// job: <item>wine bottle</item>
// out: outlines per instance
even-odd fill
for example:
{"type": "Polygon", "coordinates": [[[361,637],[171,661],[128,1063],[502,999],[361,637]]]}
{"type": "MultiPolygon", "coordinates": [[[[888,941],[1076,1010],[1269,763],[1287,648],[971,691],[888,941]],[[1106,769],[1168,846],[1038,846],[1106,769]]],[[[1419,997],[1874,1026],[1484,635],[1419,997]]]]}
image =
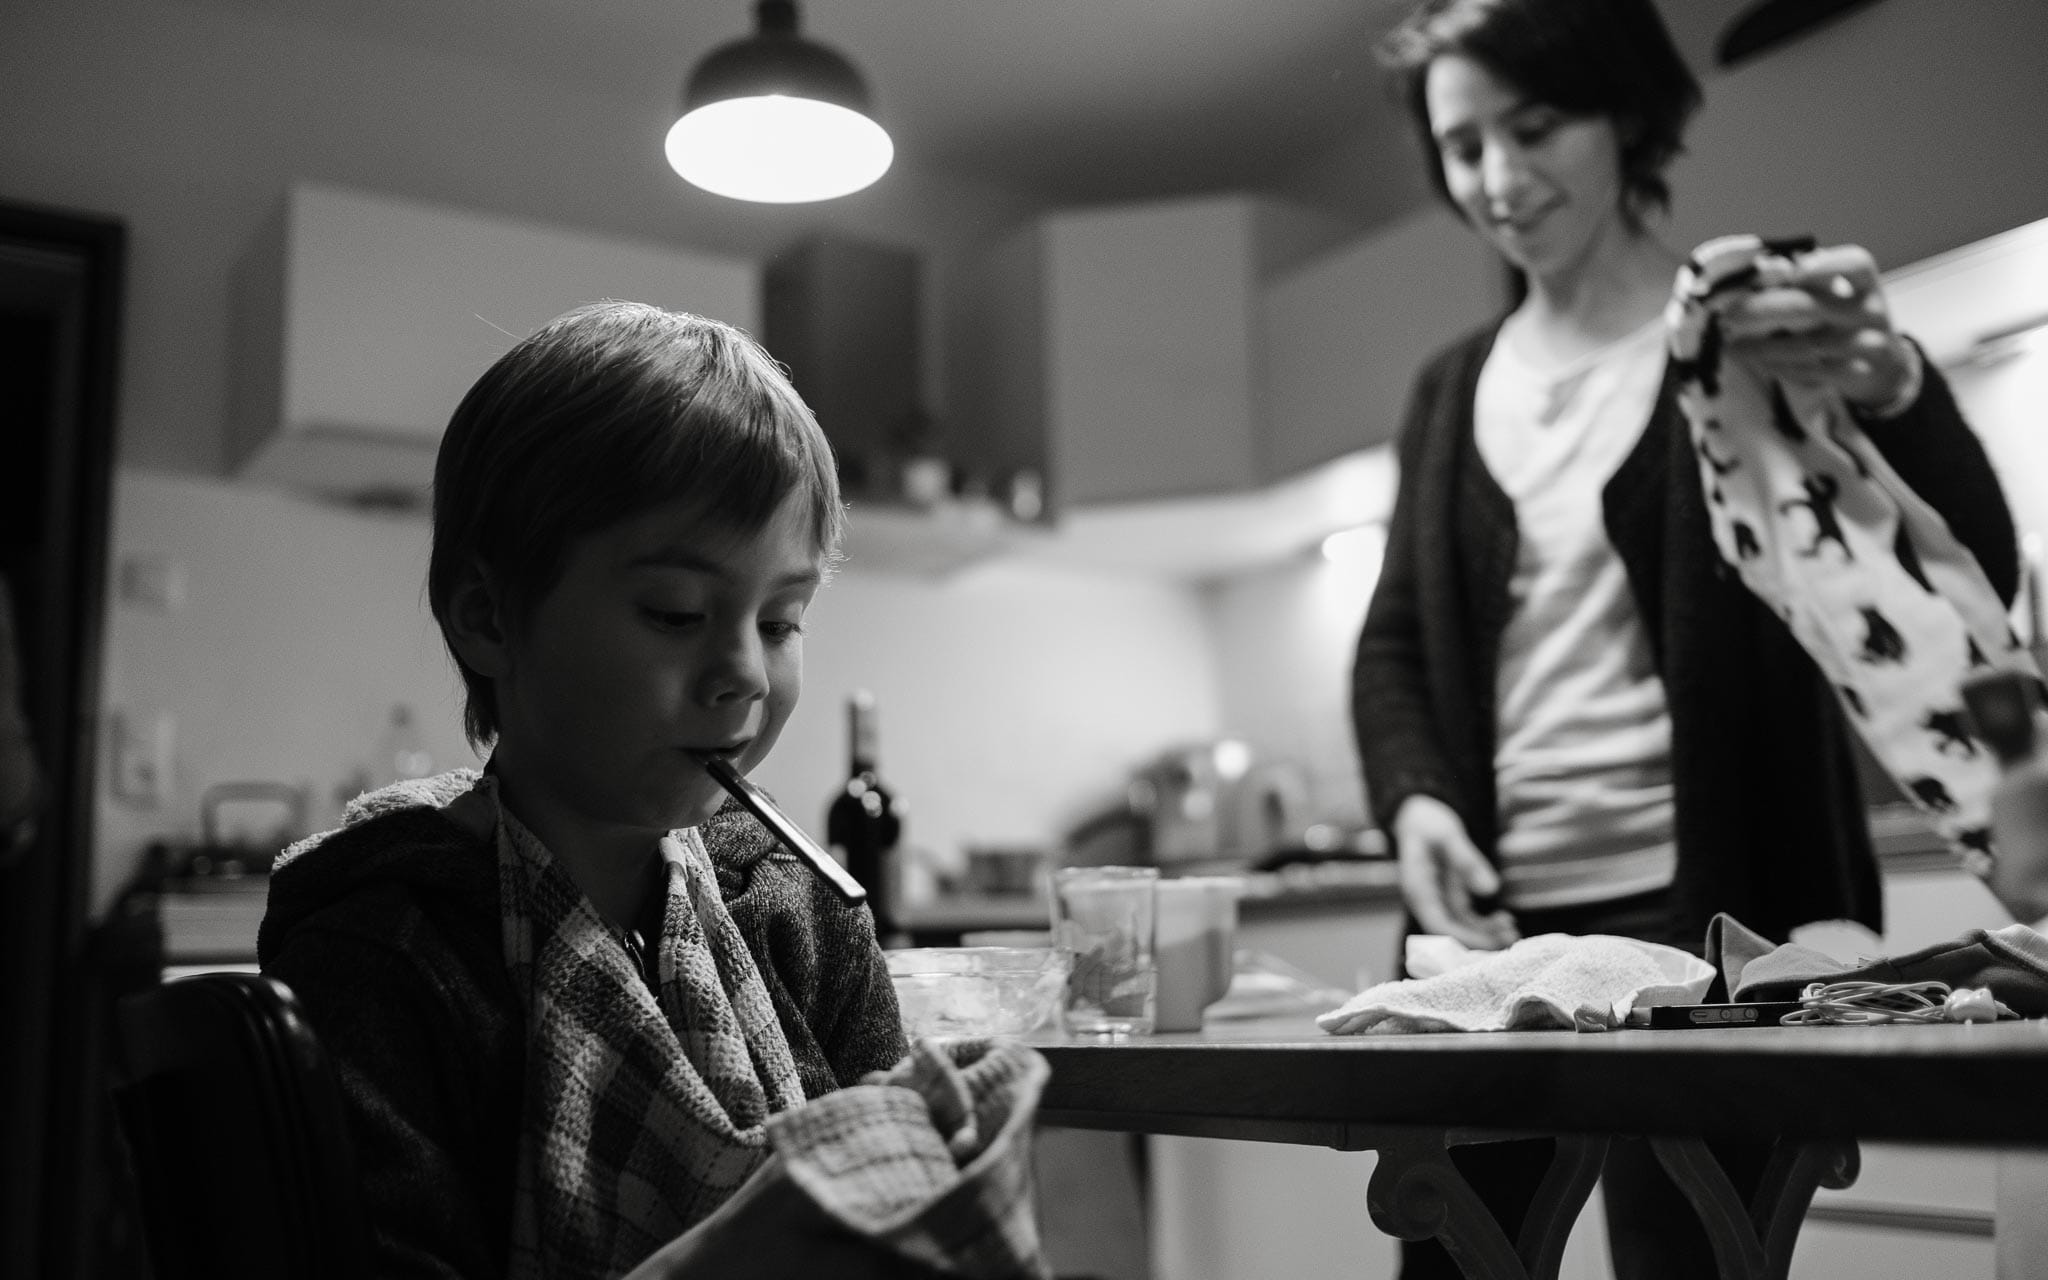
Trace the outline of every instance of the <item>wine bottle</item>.
{"type": "Polygon", "coordinates": [[[856,690],[848,701],[849,753],[849,778],[832,800],[827,811],[826,838],[828,846],[866,890],[878,937],[886,947],[902,941],[895,916],[895,852],[901,832],[901,812],[890,790],[878,774],[876,701],[868,690],[856,690]]]}

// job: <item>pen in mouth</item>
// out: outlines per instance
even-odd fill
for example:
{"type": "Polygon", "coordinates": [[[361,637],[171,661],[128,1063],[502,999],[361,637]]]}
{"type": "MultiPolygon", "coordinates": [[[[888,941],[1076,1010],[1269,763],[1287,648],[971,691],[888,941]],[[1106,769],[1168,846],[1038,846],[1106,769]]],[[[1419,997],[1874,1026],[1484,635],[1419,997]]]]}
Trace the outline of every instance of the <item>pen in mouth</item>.
{"type": "Polygon", "coordinates": [[[767,795],[747,779],[724,755],[699,751],[697,756],[708,774],[770,829],[787,848],[811,865],[816,872],[830,883],[845,902],[855,904],[866,900],[866,891],[836,859],[781,811],[767,795]]]}

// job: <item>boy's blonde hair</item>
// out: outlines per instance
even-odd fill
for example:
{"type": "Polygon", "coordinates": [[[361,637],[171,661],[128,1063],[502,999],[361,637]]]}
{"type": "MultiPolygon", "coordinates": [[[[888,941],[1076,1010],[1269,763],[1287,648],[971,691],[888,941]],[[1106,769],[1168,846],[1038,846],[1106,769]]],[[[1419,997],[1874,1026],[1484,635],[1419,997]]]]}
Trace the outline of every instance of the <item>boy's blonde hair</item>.
{"type": "MultiPolygon", "coordinates": [[[[508,626],[522,622],[559,579],[573,541],[659,504],[694,503],[709,527],[740,535],[761,530],[792,492],[804,496],[819,553],[829,562],[838,557],[845,521],[833,456],[819,425],[778,364],[746,333],[716,320],[631,302],[604,301],[568,311],[510,349],[476,381],[455,411],[440,444],[433,483],[432,544],[428,582],[429,604],[447,639],[454,594],[467,573],[480,568],[489,578],[508,626]]],[[[492,683],[455,657],[466,687],[465,727],[473,745],[494,741],[499,724],[492,683]]]]}

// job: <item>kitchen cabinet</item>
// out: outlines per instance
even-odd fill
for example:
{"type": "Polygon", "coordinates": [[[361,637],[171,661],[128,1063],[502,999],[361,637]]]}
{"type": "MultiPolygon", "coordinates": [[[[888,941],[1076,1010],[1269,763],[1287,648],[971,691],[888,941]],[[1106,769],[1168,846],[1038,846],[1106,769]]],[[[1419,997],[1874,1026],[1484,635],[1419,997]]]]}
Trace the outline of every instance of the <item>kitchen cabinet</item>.
{"type": "Polygon", "coordinates": [[[769,259],[763,274],[763,343],[787,368],[792,383],[830,438],[848,495],[856,501],[868,495],[900,500],[901,479],[894,471],[911,454],[932,454],[936,442],[918,438],[930,429],[923,415],[920,367],[920,274],[916,255],[910,250],[834,237],[812,237],[769,259]]]}
{"type": "Polygon", "coordinates": [[[963,449],[994,473],[1027,465],[1044,470],[1059,508],[1254,490],[1393,438],[1409,381],[1428,354],[1499,309],[1505,284],[1496,262],[1449,213],[1431,210],[1328,246],[1326,233],[1305,257],[1298,249],[1299,210],[1271,198],[1232,195],[1058,213],[1015,233],[963,268],[948,313],[949,394],[963,449]]]}
{"type": "Polygon", "coordinates": [[[1498,313],[1505,304],[1507,278],[1496,255],[1448,211],[1432,207],[1368,233],[1267,281],[1258,299],[1263,386],[1261,462],[1267,477],[1290,475],[1369,446],[1391,443],[1398,433],[1411,383],[1427,358],[1444,345],[1498,313]]]}
{"type": "MultiPolygon", "coordinates": [[[[1165,1280],[1220,1280],[1251,1275],[1358,1280],[1391,1280],[1398,1270],[1398,1243],[1372,1226],[1366,1216],[1365,1193],[1377,1157],[1371,1152],[1345,1152],[1317,1147],[1220,1139],[1153,1136],[1148,1138],[1150,1178],[1147,1201],[1155,1274],[1165,1280]]],[[[1266,952],[1347,992],[1394,976],[1404,918],[1391,862],[1365,865],[1381,873],[1372,884],[1322,899],[1297,896],[1242,903],[1237,946],[1266,952]]]]}
{"type": "Polygon", "coordinates": [[[948,312],[949,399],[963,462],[993,474],[1030,466],[1046,476],[1053,506],[1244,489],[1260,479],[1254,448],[1254,340],[1258,199],[1231,196],[1055,213],[1013,234],[961,269],[948,312]]]}
{"type": "MultiPolygon", "coordinates": [[[[2009,1267],[2025,1246],[2024,1222],[2001,1197],[2024,1175],[2024,1158],[1994,1151],[1892,1143],[1864,1143],[1858,1179],[1849,1188],[1817,1190],[1790,1270],[1794,1280],[1841,1280],[1868,1275],[1941,1275],[1952,1280],[2038,1273],[2009,1267]]],[[[1983,885],[1963,869],[1917,813],[1903,804],[1875,810],[1871,826],[1880,852],[1886,932],[1876,943],[1823,925],[1801,933],[1801,939],[1836,955],[1900,954],[1960,936],[1974,928],[1996,929],[2012,922],[1983,885]]],[[[1908,1099],[1902,1105],[1964,1106],[1958,1099],[1908,1099]]]]}
{"type": "Polygon", "coordinates": [[[238,476],[330,495],[414,504],[425,498],[441,430],[469,385],[502,351],[553,317],[583,302],[619,297],[702,314],[753,330],[759,310],[759,272],[752,262],[658,245],[636,243],[312,183],[297,183],[236,268],[235,293],[235,388],[228,435],[229,465],[238,476]]]}

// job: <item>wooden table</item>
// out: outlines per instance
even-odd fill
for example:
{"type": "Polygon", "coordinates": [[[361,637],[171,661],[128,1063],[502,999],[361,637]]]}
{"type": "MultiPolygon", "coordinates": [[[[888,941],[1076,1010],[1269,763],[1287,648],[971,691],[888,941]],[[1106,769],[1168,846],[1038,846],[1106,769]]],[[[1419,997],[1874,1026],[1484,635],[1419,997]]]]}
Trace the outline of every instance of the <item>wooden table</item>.
{"type": "Polygon", "coordinates": [[[1214,1025],[1202,1032],[1111,1040],[1044,1036],[1034,1041],[1053,1067],[1041,1105],[1041,1122],[1056,1126],[1295,1143],[1380,1153],[1366,1196],[1375,1225],[1404,1240],[1438,1236],[1470,1276],[1504,1280],[1555,1276],[1570,1230],[1595,1182],[1611,1135],[1643,1135],[1700,1213],[1723,1277],[1783,1277],[1815,1187],[1847,1187],[1858,1173],[1858,1140],[1922,1141],[1961,1145],[2048,1147],[2048,1020],[1981,1025],[1906,1025],[1653,1031],[1327,1036],[1303,1015],[1214,1025]],[[1447,1153],[1455,1145],[1533,1136],[1556,1138],[1557,1156],[1517,1240],[1511,1241],[1459,1176],[1447,1153]],[[1744,1139],[1772,1146],[1763,1182],[1745,1204],[1706,1146],[1710,1139],[1744,1139]]]}

